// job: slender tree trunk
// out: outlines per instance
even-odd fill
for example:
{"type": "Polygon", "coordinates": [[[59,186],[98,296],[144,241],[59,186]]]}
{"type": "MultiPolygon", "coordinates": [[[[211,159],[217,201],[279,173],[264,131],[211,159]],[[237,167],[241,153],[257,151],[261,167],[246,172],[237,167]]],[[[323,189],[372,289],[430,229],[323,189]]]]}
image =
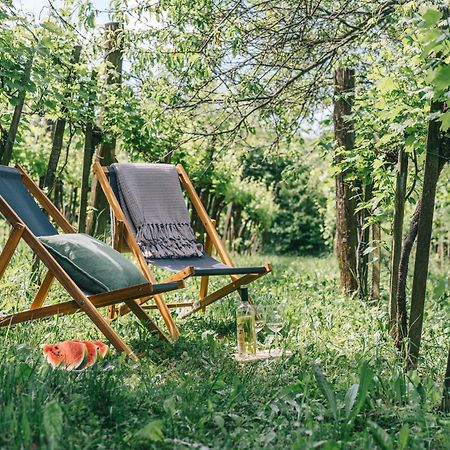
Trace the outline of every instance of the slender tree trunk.
{"type": "Polygon", "coordinates": [[[82,182],[80,196],[79,222],[78,229],[80,233],[86,233],[87,217],[88,196],[89,190],[89,181],[92,162],[94,151],[94,147],[93,126],[92,122],[88,122],[86,125],[84,147],[83,159],[82,182]]]}
{"type": "Polygon", "coordinates": [[[410,256],[415,240],[417,236],[418,224],[422,202],[422,198],[420,198],[417,204],[413,215],[411,219],[409,230],[403,242],[403,246],[399,262],[398,277],[398,284],[396,297],[397,309],[397,325],[395,344],[398,349],[402,350],[403,341],[408,332],[407,325],[408,317],[406,301],[406,290],[410,256]]]}
{"type": "Polygon", "coordinates": [[[439,265],[442,270],[444,267],[444,261],[445,247],[443,234],[444,230],[440,229],[442,230],[439,230],[439,234],[437,246],[437,252],[439,261],[439,265]]]}
{"type": "Polygon", "coordinates": [[[62,180],[61,179],[57,179],[54,185],[54,203],[57,208],[61,211],[63,211],[63,202],[64,188],[64,184],[62,180]]]}
{"type": "MultiPolygon", "coordinates": [[[[122,49],[120,37],[121,29],[119,23],[115,22],[105,24],[105,60],[107,67],[106,85],[120,85],[121,81],[122,65],[122,49]]],[[[94,176],[91,188],[93,211],[88,220],[87,230],[89,234],[104,235],[106,230],[109,217],[109,207],[105,196],[100,186],[94,176]]],[[[96,156],[103,166],[107,166],[115,162],[115,153],[116,141],[112,137],[107,141],[103,141],[96,156]]],[[[100,119],[101,125],[103,122],[103,118],[106,112],[103,105],[100,119]]],[[[106,103],[105,97],[102,104],[106,103]]]]}
{"type": "Polygon", "coordinates": [[[444,378],[444,384],[442,400],[441,405],[441,410],[446,413],[450,412],[450,350],[449,348],[447,359],[446,370],[444,378]]]}
{"type": "Polygon", "coordinates": [[[225,242],[228,240],[228,234],[230,226],[231,218],[233,208],[233,204],[231,201],[227,206],[227,210],[226,212],[224,224],[223,233],[222,237],[225,242]]]}
{"type": "Polygon", "coordinates": [[[403,224],[407,181],[408,165],[408,157],[406,152],[401,148],[398,155],[398,168],[396,178],[396,185],[394,205],[394,216],[391,259],[390,272],[389,316],[391,333],[396,334],[401,324],[397,322],[397,296],[399,272],[399,268],[402,248],[403,224]]]}
{"type": "MultiPolygon", "coordinates": [[[[336,174],[336,247],[340,273],[340,286],[342,291],[348,294],[356,292],[358,287],[356,262],[357,242],[357,219],[355,213],[355,201],[352,186],[346,180],[346,170],[336,174]]],[[[334,160],[336,165],[342,161],[341,151],[354,148],[354,133],[352,121],[348,119],[351,113],[353,101],[355,83],[354,78],[354,70],[346,68],[337,68],[334,74],[334,81],[336,93],[334,103],[334,121],[335,135],[338,147],[334,160]]]]}
{"type": "Polygon", "coordinates": [[[72,223],[76,222],[77,214],[78,194],[78,187],[76,186],[72,186],[72,191],[73,195],[71,195],[71,207],[70,207],[68,220],[72,223]]]}
{"type": "MultiPolygon", "coordinates": [[[[418,224],[417,245],[411,303],[411,309],[409,325],[409,339],[408,362],[411,367],[416,367],[419,355],[423,324],[423,317],[430,248],[436,189],[439,173],[440,135],[440,128],[441,122],[436,119],[429,121],[427,139],[427,148],[424,177],[422,197],[422,205],[418,224]]],[[[430,110],[431,114],[436,113],[443,110],[443,103],[439,102],[432,102],[430,110]]]]}
{"type": "MultiPolygon", "coordinates": [[[[359,211],[358,216],[358,236],[359,234],[358,243],[357,264],[357,268],[359,291],[359,295],[361,299],[367,299],[369,294],[368,283],[369,255],[367,251],[370,238],[370,226],[366,226],[366,222],[371,213],[370,209],[366,207],[359,211]]],[[[373,183],[371,182],[362,187],[363,196],[363,200],[366,204],[373,198],[373,183]]]]}
{"type": "MultiPolygon", "coordinates": [[[[15,106],[13,114],[6,141],[1,155],[0,162],[3,165],[9,165],[12,157],[13,146],[17,135],[18,128],[24,105],[26,93],[26,91],[23,87],[19,92],[16,106],[15,106]]],[[[22,85],[25,85],[29,82],[34,58],[34,50],[33,50],[26,65],[22,79],[22,85]]]]}
{"type": "Polygon", "coordinates": [[[372,237],[373,245],[375,248],[372,254],[372,269],[371,292],[371,299],[373,303],[378,303],[380,296],[380,289],[381,257],[381,227],[379,223],[374,223],[372,226],[372,237]]]}
{"type": "MultiPolygon", "coordinates": [[[[408,232],[403,242],[403,246],[400,259],[398,273],[398,285],[396,297],[397,309],[397,322],[398,326],[395,344],[398,349],[404,351],[403,342],[408,332],[408,317],[406,303],[406,290],[410,256],[418,231],[419,218],[421,213],[423,198],[423,192],[417,203],[411,220],[408,232]]],[[[439,177],[450,155],[450,144],[448,138],[444,138],[441,142],[442,146],[439,154],[444,157],[439,159],[438,172],[439,177]]]]}
{"type": "MultiPolygon", "coordinates": [[[[46,188],[49,190],[53,189],[55,182],[55,177],[57,168],[61,154],[63,143],[64,133],[66,124],[66,120],[65,116],[68,110],[65,105],[61,110],[62,116],[57,119],[53,127],[51,152],[49,157],[47,169],[43,182],[42,188],[46,188]]],[[[73,50],[70,63],[72,67],[80,61],[81,46],[75,46],[73,50]]],[[[72,84],[73,75],[73,71],[71,70],[66,81],[69,86],[72,84]]]]}
{"type": "MultiPolygon", "coordinates": [[[[100,134],[94,124],[94,119],[95,115],[94,110],[94,104],[95,98],[93,94],[89,105],[87,119],[86,121],[83,158],[82,183],[80,193],[80,203],[79,216],[78,231],[85,234],[87,226],[87,214],[89,191],[90,184],[89,186],[92,162],[96,145],[100,142],[100,134]]],[[[97,71],[93,70],[91,74],[91,82],[92,84],[96,83],[97,77],[97,71]]]]}

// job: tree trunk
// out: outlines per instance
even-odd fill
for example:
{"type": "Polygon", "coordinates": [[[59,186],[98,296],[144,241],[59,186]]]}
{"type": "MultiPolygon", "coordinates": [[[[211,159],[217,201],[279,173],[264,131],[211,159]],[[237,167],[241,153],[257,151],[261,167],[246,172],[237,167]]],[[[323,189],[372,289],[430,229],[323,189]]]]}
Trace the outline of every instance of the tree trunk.
{"type": "MultiPolygon", "coordinates": [[[[68,110],[67,106],[63,106],[61,110],[61,117],[58,118],[54,124],[52,136],[52,146],[47,168],[46,174],[43,180],[43,184],[40,188],[47,188],[50,192],[53,188],[55,183],[55,177],[57,168],[61,154],[63,143],[64,134],[66,122],[66,118],[65,116],[68,110]]],[[[73,50],[70,63],[72,67],[80,61],[81,46],[75,46],[73,50]]],[[[71,69],[66,81],[69,86],[72,84],[73,72],[71,69]]]]}
{"type": "Polygon", "coordinates": [[[407,181],[408,161],[407,154],[402,147],[399,152],[398,157],[398,168],[396,178],[396,185],[394,205],[394,215],[391,259],[390,272],[389,312],[390,327],[391,333],[396,335],[401,324],[397,322],[397,293],[398,287],[399,267],[402,249],[403,225],[407,181]]]}
{"type": "Polygon", "coordinates": [[[225,243],[228,239],[228,237],[230,226],[231,218],[233,207],[233,203],[231,202],[227,204],[227,209],[224,224],[222,239],[223,239],[225,243]]]}
{"type": "MultiPolygon", "coordinates": [[[[121,29],[119,23],[115,22],[105,24],[105,60],[107,69],[106,85],[118,85],[121,83],[122,63],[122,46],[120,38],[121,29]]],[[[88,224],[87,228],[89,234],[104,235],[106,230],[109,217],[109,207],[105,196],[100,186],[94,176],[91,189],[92,197],[93,211],[88,220],[88,224]]],[[[103,141],[96,156],[103,166],[108,166],[115,162],[115,152],[116,142],[114,138],[111,138],[107,141],[103,141]]],[[[104,105],[100,117],[100,123],[102,124],[105,113],[106,113],[104,105]]],[[[105,105],[106,99],[101,102],[105,105]]]]}
{"type": "MultiPolygon", "coordinates": [[[[93,94],[88,109],[88,113],[86,121],[83,157],[82,182],[81,186],[78,229],[79,233],[85,233],[87,226],[87,214],[89,191],[89,185],[92,162],[96,145],[100,142],[100,131],[95,127],[94,122],[95,113],[94,112],[94,105],[95,97],[93,94]]],[[[96,83],[97,77],[97,71],[94,69],[91,74],[91,82],[92,84],[96,83]]]]}
{"type": "MultiPolygon", "coordinates": [[[[12,157],[12,152],[18,129],[19,124],[23,109],[26,93],[25,87],[19,91],[16,107],[15,106],[13,115],[9,129],[6,141],[1,155],[0,162],[3,165],[9,165],[12,157]]],[[[22,79],[22,86],[26,85],[29,82],[34,58],[34,49],[26,65],[22,79]]]]}
{"type": "MultiPolygon", "coordinates": [[[[409,325],[409,339],[408,362],[411,367],[416,367],[419,355],[423,324],[424,305],[428,272],[429,256],[435,200],[436,188],[439,175],[440,137],[440,129],[441,121],[436,119],[430,121],[428,127],[425,169],[422,196],[422,204],[418,224],[417,244],[413,284],[411,302],[411,309],[409,325]]],[[[430,110],[431,114],[439,112],[443,110],[443,103],[439,102],[432,102],[430,110]]]]}
{"type": "Polygon", "coordinates": [[[450,350],[449,348],[446,367],[445,377],[444,375],[444,384],[443,395],[441,405],[441,410],[446,413],[450,412],[450,350]]]}
{"type": "MultiPolygon", "coordinates": [[[[407,323],[408,319],[406,304],[406,290],[409,265],[409,260],[413,245],[417,236],[419,219],[421,212],[423,200],[423,193],[416,205],[416,208],[411,219],[409,230],[403,242],[403,247],[400,259],[398,273],[398,285],[396,297],[397,309],[397,321],[398,327],[395,342],[396,347],[400,350],[404,350],[402,345],[404,339],[407,335],[408,331],[407,323]]],[[[450,147],[448,138],[444,138],[441,143],[442,145],[439,155],[444,157],[439,159],[438,172],[439,177],[450,155],[450,147]]]]}
{"type": "Polygon", "coordinates": [[[380,296],[380,283],[381,261],[381,227],[379,223],[374,223],[372,226],[372,237],[373,245],[375,249],[372,253],[372,271],[371,294],[371,302],[378,303],[380,296]]]}
{"type": "Polygon", "coordinates": [[[64,201],[63,202],[64,190],[64,184],[62,179],[56,179],[54,187],[54,203],[57,208],[61,211],[63,211],[64,201]]]}
{"type": "Polygon", "coordinates": [[[88,195],[89,191],[89,181],[92,162],[94,151],[93,124],[89,121],[86,125],[84,147],[83,159],[82,180],[80,196],[79,222],[78,227],[78,231],[81,233],[86,233],[87,217],[88,195]]]}
{"type": "MultiPolygon", "coordinates": [[[[357,263],[358,285],[359,295],[361,299],[367,299],[369,294],[368,282],[369,255],[367,252],[370,236],[370,226],[366,226],[366,222],[371,213],[369,208],[365,207],[359,211],[358,216],[358,236],[359,234],[358,242],[357,263]]],[[[373,183],[371,182],[362,187],[363,195],[363,200],[366,205],[373,197],[373,183]]]]}
{"type": "MultiPolygon", "coordinates": [[[[355,213],[355,201],[352,186],[346,180],[346,170],[336,174],[336,247],[340,273],[340,286],[342,291],[349,295],[356,292],[358,287],[356,265],[357,239],[357,221],[355,213]]],[[[336,93],[334,103],[334,121],[335,135],[338,147],[334,159],[336,165],[342,161],[341,149],[349,150],[354,147],[354,133],[352,121],[347,118],[351,115],[354,91],[354,70],[346,68],[337,68],[334,74],[335,89],[336,93]]]]}

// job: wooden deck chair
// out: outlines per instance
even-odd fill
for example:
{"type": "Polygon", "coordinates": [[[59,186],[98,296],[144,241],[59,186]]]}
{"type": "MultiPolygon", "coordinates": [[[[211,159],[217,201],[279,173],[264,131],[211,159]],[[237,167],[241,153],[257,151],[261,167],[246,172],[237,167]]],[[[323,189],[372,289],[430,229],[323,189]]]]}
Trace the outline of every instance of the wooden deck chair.
{"type": "MultiPolygon", "coordinates": [[[[84,292],[73,280],[41,242],[38,236],[52,236],[59,233],[35,201],[36,199],[59,227],[66,233],[75,233],[75,230],[48,198],[31,179],[20,166],[12,167],[0,166],[0,212],[13,228],[0,256],[0,279],[1,279],[19,242],[22,238],[48,269],[47,273],[29,309],[6,316],[0,317],[0,326],[4,327],[19,323],[48,317],[58,314],[70,314],[80,311],[84,312],[117,350],[126,353],[135,360],[136,357],[132,350],[96,309],[124,302],[129,308],[147,328],[163,337],[166,337],[141,307],[140,303],[151,298],[156,294],[180,288],[184,284],[177,281],[160,284],[147,283],[105,293],[91,294],[84,292]],[[44,306],[44,302],[54,279],[58,280],[74,300],[51,305],[44,306]]],[[[179,335],[178,330],[167,308],[163,306],[160,310],[173,337],[179,335]]]]}
{"type": "MultiPolygon", "coordinates": [[[[129,222],[119,201],[114,166],[104,168],[97,160],[94,164],[94,172],[101,186],[110,205],[115,223],[113,235],[114,249],[123,252],[131,250],[139,264],[150,280],[156,280],[148,267],[148,263],[167,270],[174,274],[160,282],[183,280],[190,277],[201,277],[199,299],[180,305],[192,308],[181,317],[186,317],[200,310],[204,310],[207,306],[270,272],[272,268],[269,263],[255,267],[235,267],[215,227],[216,221],[209,217],[184,168],[179,164],[176,168],[180,182],[199,217],[204,227],[206,233],[203,256],[197,257],[173,259],[174,258],[152,259],[146,261],[136,241],[133,226],[129,222]],[[208,294],[209,276],[231,276],[231,282],[213,292],[208,294]],[[214,247],[221,261],[217,260],[211,256],[214,247]]],[[[119,316],[129,312],[129,308],[125,305],[118,309],[119,316]]],[[[179,307],[180,304],[167,304],[168,307],[179,307]]]]}

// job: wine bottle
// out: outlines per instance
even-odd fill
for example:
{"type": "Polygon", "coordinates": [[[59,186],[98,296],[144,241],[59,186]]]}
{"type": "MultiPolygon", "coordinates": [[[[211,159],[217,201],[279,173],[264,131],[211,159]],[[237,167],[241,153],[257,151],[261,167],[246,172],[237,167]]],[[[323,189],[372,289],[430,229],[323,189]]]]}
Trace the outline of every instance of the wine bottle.
{"type": "Polygon", "coordinates": [[[255,314],[256,315],[255,309],[248,301],[248,289],[244,286],[240,291],[242,301],[236,310],[237,330],[237,346],[238,354],[242,356],[245,355],[254,355],[256,352],[255,314]]]}

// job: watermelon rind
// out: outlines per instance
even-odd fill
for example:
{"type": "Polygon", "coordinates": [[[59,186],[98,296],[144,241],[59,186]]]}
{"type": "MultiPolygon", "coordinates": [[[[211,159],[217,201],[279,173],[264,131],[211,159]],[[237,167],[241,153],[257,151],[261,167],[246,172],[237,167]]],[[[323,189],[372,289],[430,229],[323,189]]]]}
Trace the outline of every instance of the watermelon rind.
{"type": "Polygon", "coordinates": [[[106,356],[109,350],[108,346],[104,343],[101,341],[93,341],[92,343],[97,346],[98,356],[101,358],[99,359],[104,359],[106,356]]]}
{"type": "Polygon", "coordinates": [[[84,368],[87,368],[91,366],[96,362],[98,349],[97,345],[92,342],[88,341],[83,341],[84,346],[85,345],[87,353],[87,360],[85,365],[84,368]]]}

